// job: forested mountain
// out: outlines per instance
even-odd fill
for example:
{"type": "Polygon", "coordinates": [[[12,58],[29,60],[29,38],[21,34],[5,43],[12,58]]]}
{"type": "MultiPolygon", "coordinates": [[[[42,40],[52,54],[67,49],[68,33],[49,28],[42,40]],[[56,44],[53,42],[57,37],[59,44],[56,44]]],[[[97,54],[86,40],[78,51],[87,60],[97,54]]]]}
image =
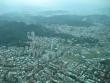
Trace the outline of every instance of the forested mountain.
{"type": "Polygon", "coordinates": [[[39,36],[50,36],[52,33],[53,32],[43,26],[38,24],[34,25],[35,24],[31,24],[27,25],[26,23],[22,22],[17,22],[15,21],[11,22],[5,21],[1,21],[0,24],[0,43],[3,44],[11,44],[9,43],[16,44],[23,43],[23,41],[26,41],[27,33],[28,32],[32,31],[37,32],[35,33],[39,36]]]}
{"type": "Polygon", "coordinates": [[[25,22],[29,24],[32,23],[37,24],[35,23],[42,24],[40,23],[45,24],[45,23],[48,24],[67,24],[73,26],[82,26],[86,27],[89,26],[93,26],[95,22],[96,23],[100,23],[108,26],[110,25],[110,17],[105,15],[88,15],[84,16],[76,15],[59,15],[45,16],[32,16],[27,14],[25,15],[20,16],[22,15],[19,16],[19,15],[10,16],[6,15],[7,16],[4,15],[0,16],[0,20],[16,21],[21,21],[25,22]]]}
{"type": "MultiPolygon", "coordinates": [[[[26,41],[27,32],[35,31],[33,32],[37,33],[35,34],[39,36],[52,37],[57,37],[66,39],[70,38],[70,39],[74,37],[74,34],[72,37],[72,34],[64,33],[56,33],[56,31],[55,30],[51,28],[51,29],[46,27],[45,25],[54,25],[51,27],[60,27],[57,25],[64,25],[78,27],[86,27],[97,26],[95,25],[100,24],[105,26],[109,26],[110,24],[109,25],[110,21],[110,18],[108,16],[104,15],[90,15],[86,16],[70,15],[56,15],[47,17],[45,16],[24,16],[23,18],[19,16],[15,15],[16,16],[8,16],[8,14],[5,18],[4,16],[2,17],[1,15],[0,24],[0,44],[4,45],[7,44],[11,44],[9,43],[16,45],[16,44],[18,45],[25,41],[26,41]]],[[[79,39],[77,42],[80,41],[79,39]]],[[[63,31],[63,28],[62,29],[63,31]]]]}

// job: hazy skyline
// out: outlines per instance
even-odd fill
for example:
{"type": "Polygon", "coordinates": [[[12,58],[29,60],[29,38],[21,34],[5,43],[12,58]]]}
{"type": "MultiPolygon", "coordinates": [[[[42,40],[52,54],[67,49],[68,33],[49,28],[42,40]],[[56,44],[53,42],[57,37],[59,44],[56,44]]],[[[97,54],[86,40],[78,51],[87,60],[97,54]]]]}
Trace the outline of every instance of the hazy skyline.
{"type": "Polygon", "coordinates": [[[66,10],[76,12],[80,12],[78,13],[82,12],[86,12],[85,13],[89,12],[93,12],[94,10],[94,13],[99,11],[96,11],[101,9],[108,10],[109,10],[110,6],[109,5],[110,1],[106,0],[0,0],[0,10],[3,12],[15,12],[19,11],[34,10],[38,11],[49,10],[66,10]]]}

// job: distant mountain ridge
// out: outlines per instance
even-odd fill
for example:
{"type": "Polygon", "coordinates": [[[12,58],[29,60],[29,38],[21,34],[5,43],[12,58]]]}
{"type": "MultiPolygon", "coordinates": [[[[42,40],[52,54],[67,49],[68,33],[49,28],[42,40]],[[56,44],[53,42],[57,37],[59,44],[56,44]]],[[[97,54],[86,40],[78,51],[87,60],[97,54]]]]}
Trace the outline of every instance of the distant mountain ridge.
{"type": "Polygon", "coordinates": [[[110,17],[105,15],[89,15],[85,16],[73,15],[59,15],[45,16],[40,16],[38,15],[34,16],[30,15],[26,14],[28,15],[14,15],[8,16],[10,15],[4,15],[0,16],[0,20],[2,20],[15,21],[29,23],[34,24],[38,23],[39,24],[46,24],[44,23],[49,24],[63,24],[61,25],[65,24],[75,26],[91,26],[97,23],[109,26],[110,24],[110,17]]]}
{"type": "Polygon", "coordinates": [[[73,15],[60,15],[44,16],[34,16],[26,14],[27,15],[9,15],[5,14],[7,15],[1,15],[0,18],[0,44],[4,45],[7,44],[15,44],[19,45],[25,41],[26,41],[26,33],[29,32],[33,31],[35,32],[37,36],[54,37],[64,38],[68,39],[66,38],[70,38],[74,37],[72,35],[59,33],[60,34],[55,33],[55,31],[44,26],[47,25],[55,24],[60,25],[66,25],[80,27],[85,27],[96,26],[97,28],[97,24],[102,24],[100,25],[108,26],[109,28],[110,24],[110,17],[105,15],[89,15],[85,16],[73,15]]]}

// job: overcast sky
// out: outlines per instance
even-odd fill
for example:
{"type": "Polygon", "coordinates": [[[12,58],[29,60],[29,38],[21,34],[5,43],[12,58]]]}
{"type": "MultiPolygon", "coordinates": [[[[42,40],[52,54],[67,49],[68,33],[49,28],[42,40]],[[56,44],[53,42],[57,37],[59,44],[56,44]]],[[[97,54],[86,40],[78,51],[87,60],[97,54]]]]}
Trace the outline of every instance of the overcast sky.
{"type": "Polygon", "coordinates": [[[0,9],[3,13],[3,11],[7,12],[12,11],[20,11],[27,10],[31,10],[35,9],[39,11],[42,10],[62,10],[77,11],[81,12],[83,11],[90,12],[88,11],[94,12],[92,11],[96,12],[98,9],[109,9],[110,5],[109,7],[110,3],[110,0],[0,0],[0,9]],[[96,11],[94,11],[95,9],[96,11]]]}

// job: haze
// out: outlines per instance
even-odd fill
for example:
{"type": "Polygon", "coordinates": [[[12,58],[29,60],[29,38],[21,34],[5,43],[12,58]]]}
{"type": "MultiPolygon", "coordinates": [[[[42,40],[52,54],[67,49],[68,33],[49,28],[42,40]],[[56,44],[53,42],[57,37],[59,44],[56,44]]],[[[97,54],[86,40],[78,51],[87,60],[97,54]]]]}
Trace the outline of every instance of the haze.
{"type": "Polygon", "coordinates": [[[50,10],[54,11],[55,10],[61,10],[72,11],[74,13],[87,13],[85,14],[90,13],[108,13],[108,12],[110,8],[109,4],[110,2],[110,1],[106,0],[1,0],[0,3],[0,9],[2,13],[5,12],[9,12],[28,11],[28,10],[35,11],[39,11],[50,10]]]}

